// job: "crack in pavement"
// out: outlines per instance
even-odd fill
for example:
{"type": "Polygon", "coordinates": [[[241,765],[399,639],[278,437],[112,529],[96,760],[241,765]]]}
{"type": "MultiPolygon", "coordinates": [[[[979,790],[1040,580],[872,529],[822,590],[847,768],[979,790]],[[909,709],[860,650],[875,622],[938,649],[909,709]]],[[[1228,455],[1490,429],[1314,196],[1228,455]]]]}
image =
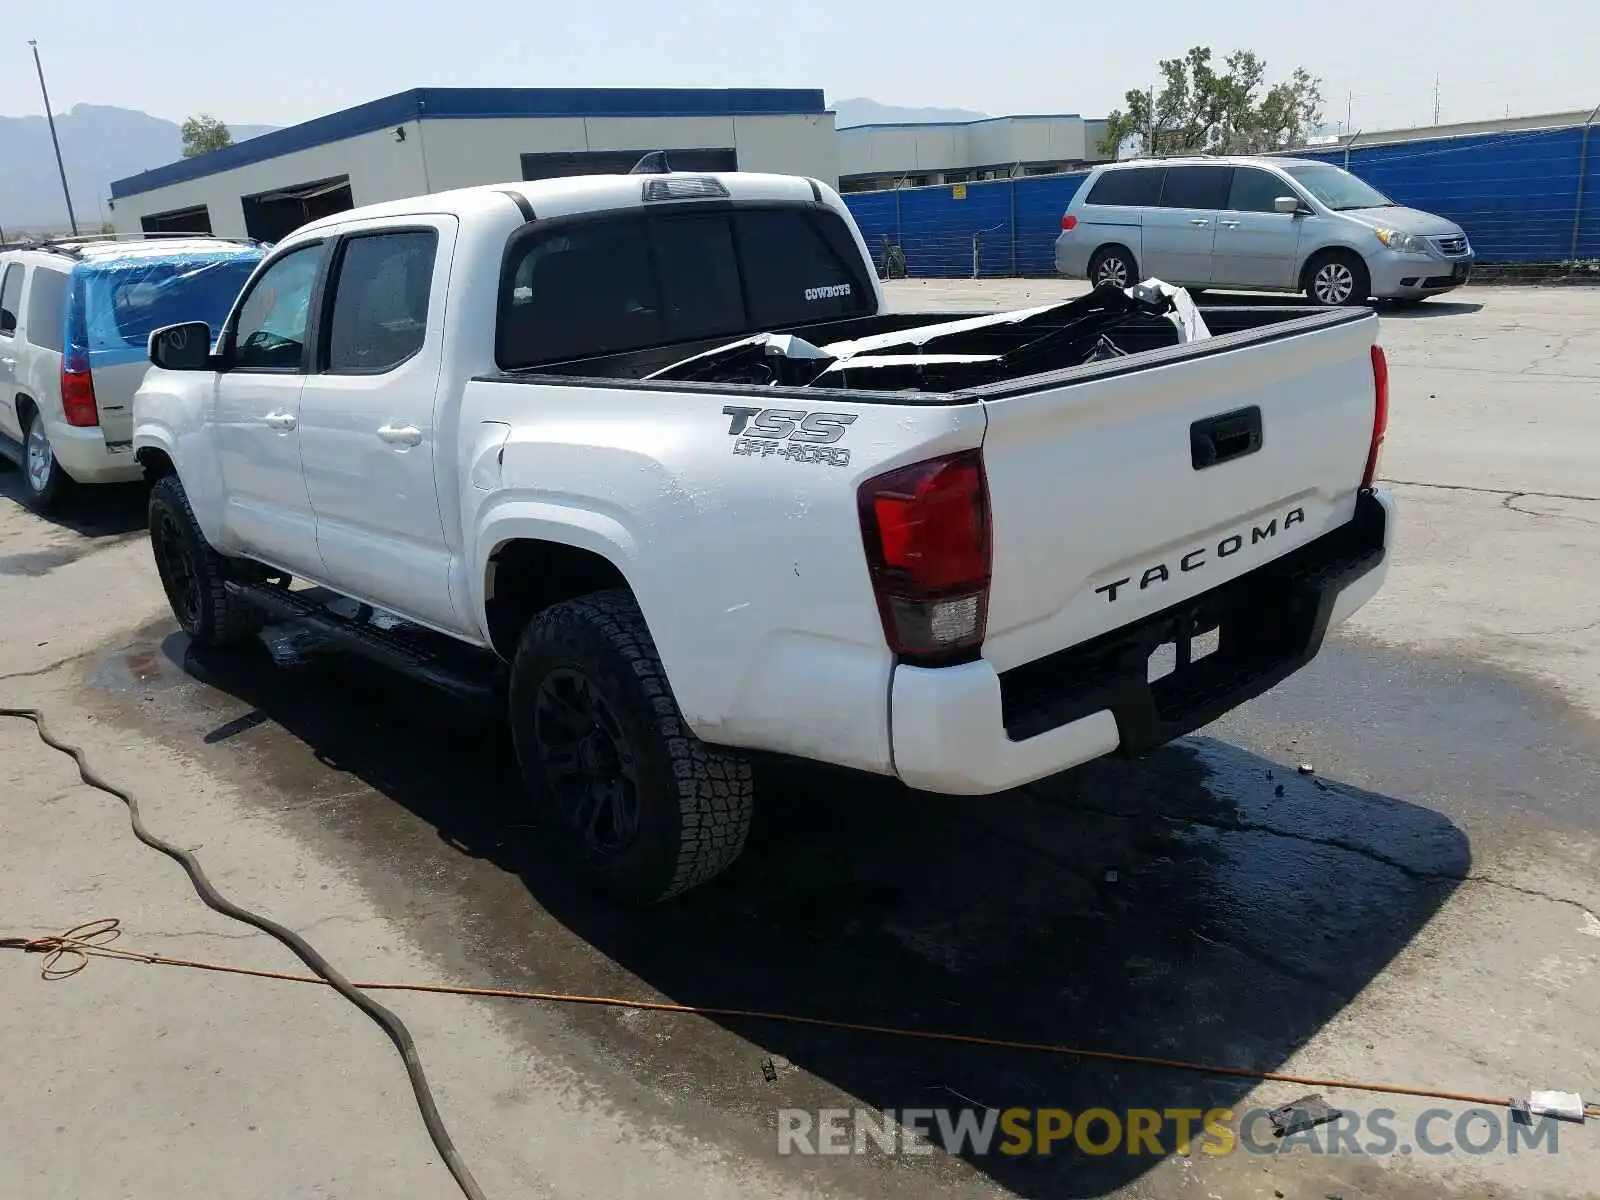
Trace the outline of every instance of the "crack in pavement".
{"type": "MultiPolygon", "coordinates": [[[[1502,496],[1512,500],[1527,497],[1558,499],[1600,503],[1600,496],[1518,489],[1483,487],[1479,486],[1384,478],[1378,482],[1395,486],[1414,487],[1502,496]]],[[[1545,514],[1528,514],[1533,515],[1549,515],[1545,514]]]]}
{"type": "Polygon", "coordinates": [[[95,652],[90,650],[64,657],[43,666],[36,668],[0,674],[0,682],[16,679],[31,678],[47,675],[65,666],[82,659],[95,652]]]}
{"type": "Polygon", "coordinates": [[[1509,511],[1544,520],[1565,520],[1594,525],[1600,525],[1600,521],[1592,518],[1563,513],[1546,513],[1516,506],[1516,501],[1532,496],[1538,497],[1539,493],[1526,493],[1520,492],[1504,496],[1501,507],[1509,511]]]}
{"type": "MultiPolygon", "coordinates": [[[[1476,872],[1454,873],[1415,867],[1371,847],[1337,837],[1309,834],[1248,820],[1231,821],[1161,812],[1121,812],[1073,802],[1072,809],[1119,820],[1142,820],[1153,816],[1170,823],[1181,823],[1214,829],[1220,832],[1254,832],[1304,842],[1357,855],[1386,866],[1410,878],[1427,883],[1473,883],[1495,887],[1574,908],[1592,917],[1597,915],[1582,902],[1476,872]]],[[[1317,781],[1323,789],[1350,795],[1337,786],[1317,781]]]]}
{"type": "Polygon", "coordinates": [[[43,666],[0,674],[0,682],[16,679],[33,678],[47,675],[63,667],[98,654],[108,657],[126,653],[139,643],[136,639],[106,650],[100,646],[84,650],[65,656],[43,666]]]}
{"type": "Polygon", "coordinates": [[[1475,872],[1454,873],[1415,867],[1369,847],[1336,837],[1307,834],[1249,821],[1227,822],[1162,814],[1164,819],[1198,825],[1224,832],[1254,832],[1317,845],[1354,854],[1388,867],[1414,880],[1427,883],[1477,883],[1572,907],[1591,916],[1595,914],[1580,901],[1475,872]]]}
{"type": "Polygon", "coordinates": [[[1600,626],[1600,617],[1594,620],[1574,627],[1560,627],[1555,629],[1526,631],[1506,630],[1495,631],[1501,636],[1509,637],[1534,638],[1542,638],[1556,636],[1568,636],[1589,631],[1600,626]]]}

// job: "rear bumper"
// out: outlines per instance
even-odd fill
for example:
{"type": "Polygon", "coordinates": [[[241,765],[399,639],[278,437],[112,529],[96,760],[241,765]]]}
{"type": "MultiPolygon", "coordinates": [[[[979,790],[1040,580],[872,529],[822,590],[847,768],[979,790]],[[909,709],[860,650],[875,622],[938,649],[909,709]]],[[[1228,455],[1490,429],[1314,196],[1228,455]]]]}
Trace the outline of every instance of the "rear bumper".
{"type": "Polygon", "coordinates": [[[1078,236],[1074,233],[1064,231],[1058,237],[1055,244],[1055,261],[1057,272],[1064,277],[1068,278],[1087,279],[1088,260],[1091,250],[1084,238],[1078,236]]]}
{"type": "Polygon", "coordinates": [[[134,460],[131,442],[108,445],[100,428],[71,426],[63,421],[51,421],[46,423],[46,431],[54,456],[70,478],[81,484],[104,484],[136,481],[143,478],[143,470],[134,460]]]}
{"type": "Polygon", "coordinates": [[[1294,552],[1175,608],[1086,643],[1000,674],[986,661],[945,668],[896,667],[892,691],[892,748],[896,774],[911,787],[956,794],[986,794],[1025,784],[1115,751],[1131,755],[1146,752],[1207,723],[1274,686],[1314,658],[1328,629],[1350,616],[1379,590],[1386,572],[1394,527],[1394,500],[1382,491],[1360,495],[1353,521],[1294,552]],[[1180,629],[1221,629],[1218,650],[1154,684],[1147,680],[1147,660],[1180,629]]]}

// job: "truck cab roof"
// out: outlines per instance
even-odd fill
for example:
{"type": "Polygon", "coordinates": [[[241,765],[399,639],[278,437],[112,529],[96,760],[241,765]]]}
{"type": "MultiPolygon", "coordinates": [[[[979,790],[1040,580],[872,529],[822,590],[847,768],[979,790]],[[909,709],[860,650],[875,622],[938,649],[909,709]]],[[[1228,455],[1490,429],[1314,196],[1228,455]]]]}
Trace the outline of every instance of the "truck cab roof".
{"type": "Polygon", "coordinates": [[[735,202],[822,203],[841,211],[844,206],[832,189],[818,181],[798,176],[747,172],[670,172],[661,174],[577,176],[482,185],[377,203],[331,215],[298,228],[292,238],[357,221],[446,213],[464,217],[504,211],[508,203],[524,211],[524,219],[542,219],[642,207],[654,201],[726,198],[735,202]]]}

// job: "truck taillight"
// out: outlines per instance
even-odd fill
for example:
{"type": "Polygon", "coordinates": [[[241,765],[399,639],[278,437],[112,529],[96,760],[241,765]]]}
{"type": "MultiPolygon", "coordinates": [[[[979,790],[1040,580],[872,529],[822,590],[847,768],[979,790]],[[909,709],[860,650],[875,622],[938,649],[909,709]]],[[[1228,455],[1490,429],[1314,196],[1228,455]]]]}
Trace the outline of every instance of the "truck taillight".
{"type": "Polygon", "coordinates": [[[971,658],[983,642],[990,585],[992,548],[990,511],[981,452],[966,451],[899,468],[865,481],[858,490],[859,513],[869,569],[888,645],[896,654],[919,665],[942,665],[971,658]]]}
{"type": "Polygon", "coordinates": [[[1389,375],[1386,356],[1381,346],[1374,345],[1371,350],[1371,358],[1375,389],[1375,407],[1369,452],[1362,483],[1363,488],[1370,488],[1375,480],[1381,451],[1388,425],[1390,401],[1389,388],[1389,375]]]}
{"type": "Polygon", "coordinates": [[[1069,213],[1063,215],[1061,222],[1061,228],[1065,231],[1070,231],[1076,228],[1077,223],[1077,219],[1075,215],[1069,213]]]}
{"type": "Polygon", "coordinates": [[[60,379],[60,389],[65,419],[69,425],[80,427],[93,427],[99,423],[96,399],[91,372],[86,358],[77,354],[69,353],[63,357],[60,379]]]}

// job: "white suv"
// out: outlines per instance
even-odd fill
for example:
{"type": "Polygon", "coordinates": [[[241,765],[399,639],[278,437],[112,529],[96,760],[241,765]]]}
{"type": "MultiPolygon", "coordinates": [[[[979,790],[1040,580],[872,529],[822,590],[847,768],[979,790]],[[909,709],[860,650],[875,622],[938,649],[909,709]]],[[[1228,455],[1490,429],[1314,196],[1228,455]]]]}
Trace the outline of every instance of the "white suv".
{"type": "Polygon", "coordinates": [[[71,484],[133,482],[144,477],[131,452],[132,400],[148,365],[148,335],[154,329],[191,319],[219,323],[263,253],[261,246],[208,238],[127,241],[79,239],[0,251],[0,457],[10,458],[24,470],[24,499],[39,511],[53,506],[71,484]]]}

